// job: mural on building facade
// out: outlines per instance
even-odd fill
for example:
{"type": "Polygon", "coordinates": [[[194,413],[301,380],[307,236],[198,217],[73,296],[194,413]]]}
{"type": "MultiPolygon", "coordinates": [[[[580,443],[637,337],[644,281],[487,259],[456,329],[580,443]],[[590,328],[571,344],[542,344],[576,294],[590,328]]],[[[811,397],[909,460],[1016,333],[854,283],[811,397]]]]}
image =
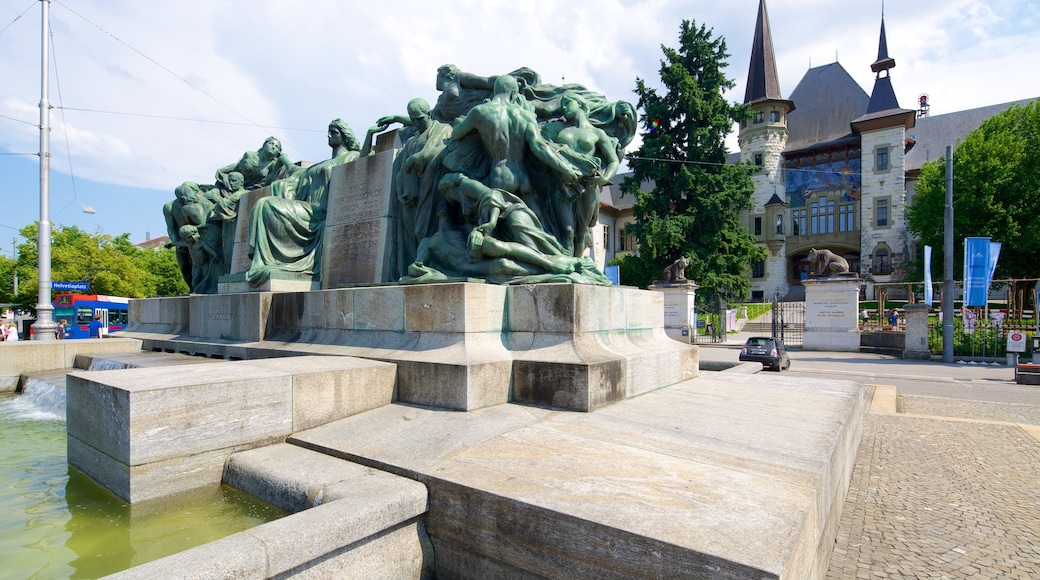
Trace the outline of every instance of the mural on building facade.
{"type": "Polygon", "coordinates": [[[858,202],[860,198],[861,184],[861,161],[858,156],[851,159],[842,159],[798,167],[787,167],[785,172],[786,178],[786,192],[790,208],[806,207],[808,198],[825,196],[832,197],[835,201],[858,202]]]}

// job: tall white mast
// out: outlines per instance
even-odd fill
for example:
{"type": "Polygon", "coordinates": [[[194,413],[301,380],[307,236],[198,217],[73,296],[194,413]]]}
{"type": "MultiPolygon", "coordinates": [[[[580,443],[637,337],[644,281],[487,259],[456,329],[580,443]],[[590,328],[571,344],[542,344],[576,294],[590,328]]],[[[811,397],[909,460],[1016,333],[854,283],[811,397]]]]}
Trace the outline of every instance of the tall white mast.
{"type": "Polygon", "coordinates": [[[51,225],[49,213],[49,177],[50,155],[49,146],[50,120],[50,111],[48,86],[49,76],[49,5],[51,0],[41,0],[42,12],[42,44],[40,122],[40,215],[38,233],[38,302],[36,308],[37,316],[36,321],[32,326],[34,340],[46,341],[55,339],[55,327],[51,294],[51,225]]]}

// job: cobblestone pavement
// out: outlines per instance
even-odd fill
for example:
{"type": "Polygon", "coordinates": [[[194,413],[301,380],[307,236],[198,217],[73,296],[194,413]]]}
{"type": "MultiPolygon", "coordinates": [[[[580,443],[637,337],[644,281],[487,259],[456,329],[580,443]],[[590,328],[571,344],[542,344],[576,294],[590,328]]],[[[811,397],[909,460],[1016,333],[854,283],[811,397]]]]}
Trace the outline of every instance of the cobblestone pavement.
{"type": "Polygon", "coordinates": [[[863,435],[827,576],[831,579],[919,578],[1040,578],[1040,441],[1015,423],[1037,425],[1040,420],[1040,407],[936,398],[937,397],[899,397],[899,414],[870,414],[865,418],[863,435]]]}

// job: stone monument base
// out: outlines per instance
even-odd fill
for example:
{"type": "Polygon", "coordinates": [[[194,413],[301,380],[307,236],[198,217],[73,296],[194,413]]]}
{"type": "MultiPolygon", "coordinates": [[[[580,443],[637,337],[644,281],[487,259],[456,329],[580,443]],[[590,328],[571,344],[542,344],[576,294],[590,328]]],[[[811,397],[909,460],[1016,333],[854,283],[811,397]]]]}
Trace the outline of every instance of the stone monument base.
{"type": "Polygon", "coordinates": [[[320,290],[320,282],[311,274],[304,273],[272,272],[269,279],[265,282],[258,286],[251,286],[247,280],[244,272],[220,276],[218,283],[218,294],[244,293],[253,291],[266,292],[294,292],[320,290]]]}
{"type": "Polygon", "coordinates": [[[697,347],[668,340],[663,331],[662,294],[633,288],[561,284],[502,286],[474,282],[360,287],[310,292],[263,292],[191,296],[187,310],[175,309],[185,320],[173,321],[163,302],[183,307],[183,298],[160,298],[131,301],[131,327],[122,335],[141,339],[146,349],[230,359],[251,359],[308,354],[351,356],[397,364],[397,401],[456,410],[470,410],[515,401],[584,412],[698,375],[697,347]]]}
{"type": "Polygon", "coordinates": [[[851,276],[836,276],[825,278],[811,278],[804,280],[806,309],[803,348],[807,350],[816,350],[846,352],[858,352],[860,348],[860,332],[858,322],[860,278],[851,276]]]}
{"type": "Polygon", "coordinates": [[[686,280],[682,282],[673,283],[657,281],[650,286],[650,290],[662,293],[664,297],[664,329],[667,336],[681,342],[692,343],[696,330],[695,300],[696,290],[699,286],[691,280],[686,280]]]}

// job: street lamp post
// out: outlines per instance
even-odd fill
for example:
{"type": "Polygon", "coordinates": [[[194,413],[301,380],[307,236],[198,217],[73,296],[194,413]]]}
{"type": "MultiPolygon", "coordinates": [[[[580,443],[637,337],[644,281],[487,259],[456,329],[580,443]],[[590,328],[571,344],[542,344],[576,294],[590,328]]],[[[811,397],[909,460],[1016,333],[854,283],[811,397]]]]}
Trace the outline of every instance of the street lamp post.
{"type": "Polygon", "coordinates": [[[48,95],[49,59],[48,45],[49,29],[49,8],[50,0],[41,0],[42,12],[42,44],[40,122],[40,216],[38,232],[38,302],[36,308],[36,321],[32,326],[33,340],[46,341],[55,340],[56,325],[53,319],[53,306],[51,300],[51,225],[49,213],[49,175],[50,157],[49,144],[50,122],[48,95]]]}

